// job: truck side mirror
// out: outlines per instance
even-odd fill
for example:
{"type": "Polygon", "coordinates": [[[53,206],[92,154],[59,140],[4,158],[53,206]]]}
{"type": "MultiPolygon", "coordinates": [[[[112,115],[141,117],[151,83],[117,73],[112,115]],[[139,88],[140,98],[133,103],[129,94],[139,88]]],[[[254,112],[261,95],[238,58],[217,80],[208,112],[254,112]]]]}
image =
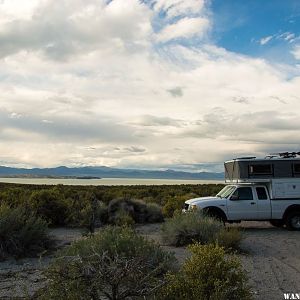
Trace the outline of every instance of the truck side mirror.
{"type": "Polygon", "coordinates": [[[235,201],[235,200],[239,200],[239,196],[237,195],[232,195],[230,198],[230,200],[235,201]]]}

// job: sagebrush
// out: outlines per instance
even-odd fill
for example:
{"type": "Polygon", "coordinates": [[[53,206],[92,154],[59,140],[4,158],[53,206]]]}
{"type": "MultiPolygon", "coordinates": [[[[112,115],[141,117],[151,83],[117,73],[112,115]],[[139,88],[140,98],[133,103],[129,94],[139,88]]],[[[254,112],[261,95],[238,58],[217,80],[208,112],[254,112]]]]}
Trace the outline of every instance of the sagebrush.
{"type": "Polygon", "coordinates": [[[20,257],[34,255],[50,246],[50,240],[48,234],[48,226],[46,221],[38,217],[33,213],[28,211],[23,207],[12,208],[7,205],[3,204],[0,207],[0,259],[4,259],[8,256],[12,256],[18,258],[20,257]]]}
{"type": "Polygon", "coordinates": [[[42,218],[46,218],[50,225],[58,226],[62,225],[67,226],[80,226],[89,227],[91,218],[94,213],[90,203],[96,198],[101,205],[96,214],[97,218],[96,223],[105,224],[108,222],[108,212],[106,208],[113,199],[139,199],[149,206],[148,209],[156,212],[148,216],[148,222],[153,222],[162,221],[162,216],[160,207],[163,207],[164,216],[169,217],[173,216],[174,211],[181,209],[185,200],[194,197],[208,196],[216,194],[225,185],[215,184],[191,185],[138,186],[74,186],[58,185],[54,187],[45,185],[29,185],[0,183],[0,203],[9,205],[14,207],[21,206],[26,206],[29,210],[34,211],[42,218]],[[154,203],[156,207],[152,208],[154,203]]]}
{"type": "Polygon", "coordinates": [[[194,211],[196,212],[181,213],[175,214],[174,217],[169,219],[163,224],[161,233],[163,241],[167,244],[175,246],[182,246],[197,242],[204,244],[213,243],[218,244],[227,248],[237,248],[242,238],[241,234],[237,228],[224,228],[223,223],[200,212],[194,211]]]}
{"type": "Polygon", "coordinates": [[[121,198],[119,199],[115,199],[110,202],[108,206],[108,218],[109,222],[113,224],[122,225],[123,220],[126,226],[126,222],[133,223],[145,223],[158,222],[162,222],[164,218],[163,217],[161,207],[156,204],[152,203],[145,203],[144,201],[133,199],[121,198]]]}
{"type": "Polygon", "coordinates": [[[49,267],[46,273],[48,281],[48,285],[39,295],[39,299],[131,299],[131,297],[142,297],[153,294],[164,282],[164,274],[173,267],[175,260],[173,255],[161,249],[159,245],[136,234],[132,229],[120,227],[108,227],[100,232],[91,237],[80,240],[75,242],[70,246],[59,252],[58,256],[54,263],[49,267]]]}
{"type": "Polygon", "coordinates": [[[225,252],[225,249],[217,245],[202,245],[197,243],[188,247],[192,256],[186,260],[180,271],[167,273],[167,282],[163,287],[158,294],[158,298],[162,300],[248,300],[252,298],[246,275],[241,266],[241,264],[237,257],[233,256],[228,257],[225,252]]]}

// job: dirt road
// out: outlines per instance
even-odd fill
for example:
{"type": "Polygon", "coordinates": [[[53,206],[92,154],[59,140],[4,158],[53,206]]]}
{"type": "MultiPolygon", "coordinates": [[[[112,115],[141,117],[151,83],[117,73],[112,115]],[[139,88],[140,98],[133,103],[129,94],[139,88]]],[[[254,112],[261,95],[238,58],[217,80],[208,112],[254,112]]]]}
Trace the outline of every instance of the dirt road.
{"type": "Polygon", "coordinates": [[[243,222],[240,227],[243,229],[245,238],[242,243],[242,249],[249,253],[246,255],[241,255],[242,262],[244,267],[249,274],[250,283],[257,299],[284,299],[284,293],[300,293],[300,232],[291,232],[284,229],[273,227],[266,222],[243,222]]]}

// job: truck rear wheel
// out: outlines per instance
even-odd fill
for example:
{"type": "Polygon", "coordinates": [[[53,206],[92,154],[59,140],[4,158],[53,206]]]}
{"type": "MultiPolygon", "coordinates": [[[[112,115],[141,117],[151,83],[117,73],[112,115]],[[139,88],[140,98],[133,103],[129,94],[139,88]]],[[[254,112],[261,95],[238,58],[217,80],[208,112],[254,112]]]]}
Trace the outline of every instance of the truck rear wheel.
{"type": "Polygon", "coordinates": [[[283,227],[284,225],[284,224],[283,220],[270,220],[270,224],[273,226],[278,227],[283,227]]]}
{"type": "Polygon", "coordinates": [[[297,212],[292,212],[287,215],[286,220],[286,225],[288,229],[289,230],[300,231],[300,211],[295,211],[297,212]]]}

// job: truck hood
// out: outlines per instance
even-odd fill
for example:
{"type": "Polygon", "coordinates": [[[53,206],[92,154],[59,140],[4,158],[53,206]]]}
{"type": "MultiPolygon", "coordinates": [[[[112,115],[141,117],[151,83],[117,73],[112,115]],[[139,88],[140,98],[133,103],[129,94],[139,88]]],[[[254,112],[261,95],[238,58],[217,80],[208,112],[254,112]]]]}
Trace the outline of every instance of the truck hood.
{"type": "Polygon", "coordinates": [[[218,197],[198,197],[200,198],[195,198],[185,201],[185,203],[190,205],[205,204],[209,205],[210,203],[214,202],[214,203],[218,202],[222,203],[227,199],[223,199],[218,197]]]}

